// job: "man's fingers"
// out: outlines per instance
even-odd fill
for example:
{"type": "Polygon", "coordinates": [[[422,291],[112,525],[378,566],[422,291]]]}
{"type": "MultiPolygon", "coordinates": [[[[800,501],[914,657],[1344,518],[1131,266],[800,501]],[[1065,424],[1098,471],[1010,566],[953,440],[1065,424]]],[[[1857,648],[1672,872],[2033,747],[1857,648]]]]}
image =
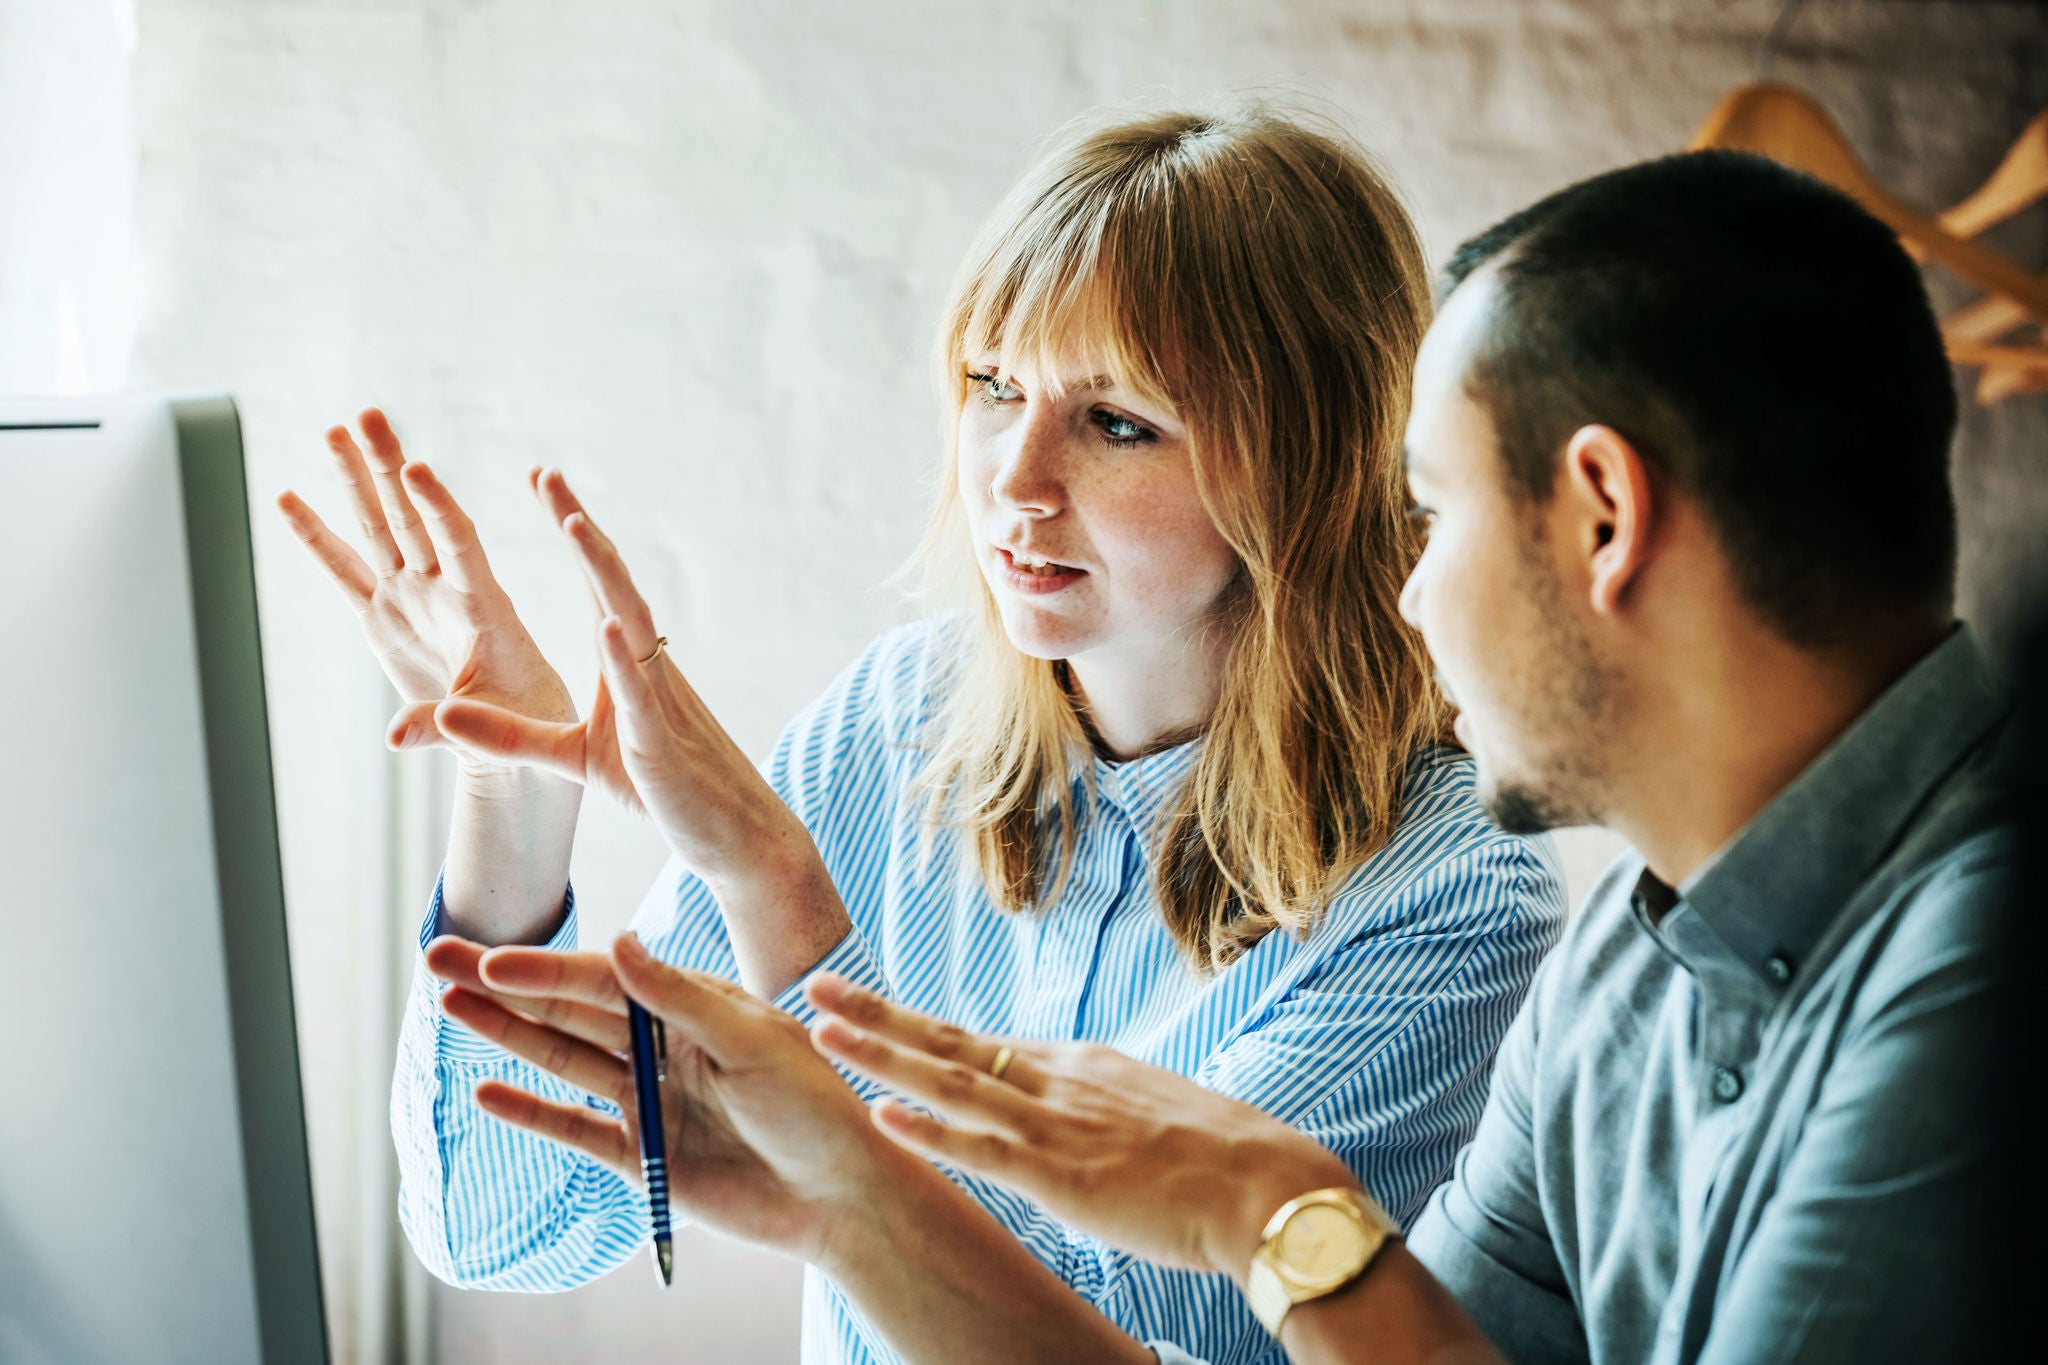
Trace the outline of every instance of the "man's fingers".
{"type": "Polygon", "coordinates": [[[816,1026],[811,1035],[818,1050],[894,1090],[921,1099],[952,1119],[968,1118],[1013,1133],[1029,1135],[1042,1101],[1011,1083],[1008,1069],[999,1081],[985,1070],[956,1061],[943,1061],[910,1047],[855,1028],[841,1020],[825,1020],[816,1026]]]}
{"type": "Polygon", "coordinates": [[[421,512],[442,572],[450,584],[463,593],[472,596],[495,590],[496,585],[472,522],[451,493],[427,465],[418,462],[403,465],[400,478],[421,512]]]}
{"type": "Polygon", "coordinates": [[[480,1108],[496,1118],[584,1152],[615,1170],[633,1170],[638,1161],[624,1125],[582,1106],[556,1103],[495,1080],[478,1083],[474,1093],[480,1108]]]}
{"type": "Polygon", "coordinates": [[[287,491],[277,496],[276,505],[294,536],[318,562],[352,606],[361,610],[375,590],[376,574],[356,551],[327,527],[320,517],[295,492],[287,491]]]}
{"type": "Polygon", "coordinates": [[[629,1066],[613,1053],[563,1031],[533,1021],[486,996],[461,986],[451,986],[442,994],[442,1008],[450,1016],[507,1051],[592,1094],[622,1105],[630,1104],[634,1095],[629,1066]]]}
{"type": "Polygon", "coordinates": [[[359,424],[369,447],[368,462],[389,529],[403,556],[405,567],[416,572],[429,572],[437,566],[434,546],[400,476],[405,461],[402,448],[385,415],[373,407],[359,415],[359,424]]]}
{"type": "Polygon", "coordinates": [[[513,945],[493,948],[482,954],[478,964],[479,980],[488,988],[516,996],[550,996],[570,999],[608,1011],[624,1021],[627,999],[615,975],[611,961],[605,954],[592,952],[560,952],[545,948],[513,945]]]}
{"type": "Polygon", "coordinates": [[[707,974],[670,967],[650,956],[630,932],[614,940],[610,957],[618,981],[631,996],[702,1050],[716,1064],[726,1069],[741,1068],[761,1060],[768,1042],[790,1017],[750,996],[736,984],[707,974]]]}
{"type": "Polygon", "coordinates": [[[901,1143],[954,1167],[970,1170],[1028,1192],[1039,1164],[1031,1150],[999,1134],[959,1128],[893,1099],[883,1099],[870,1110],[876,1126],[901,1143]]]}
{"type": "Polygon", "coordinates": [[[370,470],[348,427],[336,426],[327,431],[327,443],[335,464],[336,474],[355,517],[364,543],[364,556],[376,575],[385,576],[399,571],[404,566],[404,559],[387,525],[383,507],[373,487],[370,470]]]}
{"type": "Polygon", "coordinates": [[[447,698],[436,704],[432,722],[441,735],[480,757],[520,766],[537,767],[578,783],[586,782],[586,726],[580,722],[561,723],[543,722],[497,706],[467,698],[447,698]]]}
{"type": "Polygon", "coordinates": [[[1044,1073],[1037,1060],[1037,1044],[978,1034],[898,1005],[831,973],[819,973],[806,984],[806,993],[817,1007],[862,1031],[940,1061],[957,1062],[973,1070],[988,1073],[1006,1048],[1010,1053],[1001,1078],[1005,1084],[1032,1094],[1043,1093],[1044,1073]]]}

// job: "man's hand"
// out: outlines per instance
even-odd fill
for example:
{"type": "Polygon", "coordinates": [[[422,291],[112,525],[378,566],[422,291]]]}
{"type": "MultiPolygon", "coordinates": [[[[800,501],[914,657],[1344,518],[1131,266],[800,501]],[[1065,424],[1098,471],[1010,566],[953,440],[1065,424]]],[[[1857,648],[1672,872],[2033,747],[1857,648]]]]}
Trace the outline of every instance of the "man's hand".
{"type": "Polygon", "coordinates": [[[1287,1200],[1314,1189],[1357,1184],[1349,1169],[1327,1149],[1272,1117],[1169,1072],[1095,1045],[1034,1042],[975,1034],[902,1008],[827,972],[806,984],[810,999],[829,1016],[813,1030],[818,1049],[937,1111],[937,1116],[885,1099],[873,1110],[877,1126],[917,1150],[1017,1189],[1075,1227],[1148,1260],[1244,1278],[1266,1221],[1287,1200]],[[1010,1054],[999,1080],[989,1073],[1003,1051],[1010,1054]]]}
{"type": "Polygon", "coordinates": [[[830,1262],[835,1238],[856,1234],[878,1191],[924,1163],[903,1161],[868,1123],[863,1103],[789,1015],[717,977],[671,968],[652,959],[632,935],[623,935],[607,954],[567,954],[517,946],[486,951],[458,939],[438,939],[428,950],[427,966],[452,984],[442,998],[447,1013],[505,1049],[622,1110],[620,1121],[580,1104],[559,1104],[494,1080],[480,1083],[475,1096],[486,1113],[586,1153],[638,1184],[640,1164],[626,1012],[627,993],[665,1023],[668,1039],[667,1077],[663,1093],[672,1204],[684,1217],[810,1262],[830,1262]]]}

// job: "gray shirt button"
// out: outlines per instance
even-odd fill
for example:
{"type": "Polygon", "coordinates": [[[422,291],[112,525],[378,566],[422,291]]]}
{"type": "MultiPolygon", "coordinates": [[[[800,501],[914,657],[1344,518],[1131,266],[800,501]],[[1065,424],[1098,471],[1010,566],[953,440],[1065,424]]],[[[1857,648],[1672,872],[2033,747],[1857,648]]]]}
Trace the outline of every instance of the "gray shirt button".
{"type": "Polygon", "coordinates": [[[1730,1103],[1739,1098],[1743,1090],[1743,1081],[1738,1071],[1725,1067],[1716,1067],[1712,1073],[1711,1084],[1711,1092],[1715,1099],[1723,1103],[1730,1103]]]}
{"type": "Polygon", "coordinates": [[[1783,984],[1790,980],[1792,973],[1792,966],[1789,960],[1781,954],[1774,954],[1766,960],[1763,966],[1764,974],[1774,983],[1783,984]]]}

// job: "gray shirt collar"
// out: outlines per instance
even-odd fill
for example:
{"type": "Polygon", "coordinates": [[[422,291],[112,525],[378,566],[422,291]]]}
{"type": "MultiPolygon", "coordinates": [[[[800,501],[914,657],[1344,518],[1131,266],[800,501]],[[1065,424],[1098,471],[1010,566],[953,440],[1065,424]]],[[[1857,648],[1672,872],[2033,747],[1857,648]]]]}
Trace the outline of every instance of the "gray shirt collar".
{"type": "Polygon", "coordinates": [[[1676,892],[1645,870],[1632,900],[1636,917],[1661,945],[1696,975],[1725,969],[1733,958],[1769,992],[1784,988],[1858,886],[1883,858],[1929,794],[1996,726],[2006,709],[1980,647],[1968,626],[1959,625],[1885,693],[1701,870],[1676,892]],[[1667,916],[1680,904],[1694,914],[1667,916]]]}

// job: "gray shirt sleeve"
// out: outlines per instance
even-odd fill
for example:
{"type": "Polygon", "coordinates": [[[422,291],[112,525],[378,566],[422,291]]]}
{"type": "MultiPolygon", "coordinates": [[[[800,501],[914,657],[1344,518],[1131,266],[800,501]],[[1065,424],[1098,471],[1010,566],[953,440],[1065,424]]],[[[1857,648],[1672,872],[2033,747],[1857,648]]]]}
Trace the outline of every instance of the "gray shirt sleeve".
{"type": "Polygon", "coordinates": [[[1588,1360],[1586,1338],[1559,1263],[1539,1200],[1531,1101],[1537,1041],[1537,1017],[1551,965],[1546,961],[1528,999],[1503,1041],[1487,1103],[1474,1139],[1459,1156],[1451,1179],[1437,1190],[1409,1235],[1409,1249],[1447,1288],[1510,1361],[1571,1365],[1588,1360]]]}

